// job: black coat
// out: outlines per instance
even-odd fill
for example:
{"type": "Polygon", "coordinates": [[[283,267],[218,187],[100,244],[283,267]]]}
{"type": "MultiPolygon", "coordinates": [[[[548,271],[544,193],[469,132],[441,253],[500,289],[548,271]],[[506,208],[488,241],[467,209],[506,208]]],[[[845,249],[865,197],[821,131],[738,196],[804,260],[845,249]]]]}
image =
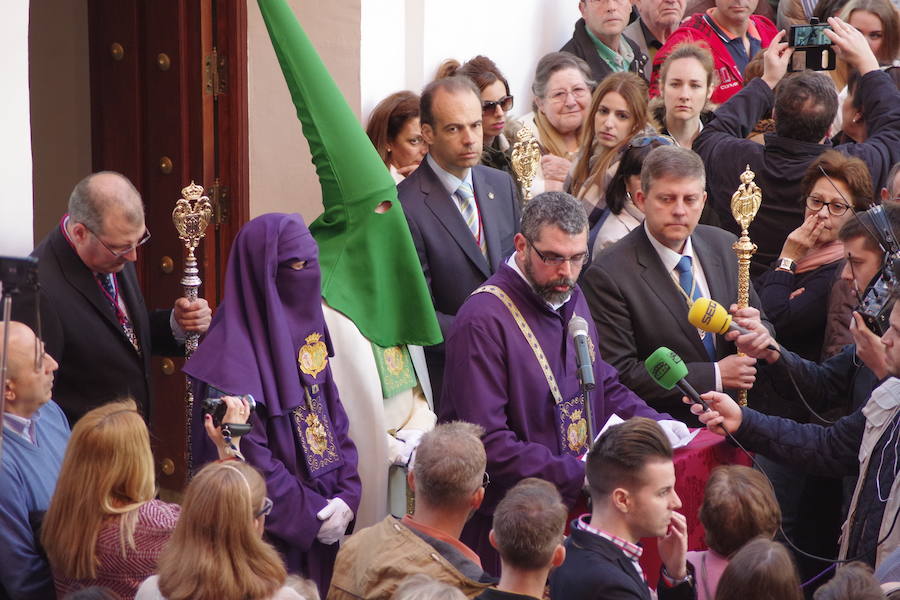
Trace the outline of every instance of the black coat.
{"type": "MultiPolygon", "coordinates": [[[[81,260],[57,226],[35,249],[32,255],[39,259],[40,306],[42,333],[46,351],[59,362],[53,389],[53,398],[62,408],[72,424],[92,408],[126,396],[133,397],[145,417],[149,419],[151,397],[150,352],[172,355],[183,354],[183,346],[179,347],[172,334],[169,322],[171,310],[148,311],[139,287],[134,266],[131,262],[117,275],[117,281],[142,352],[138,353],[123,332],[112,306],[100,289],[93,274],[81,260]]],[[[15,301],[14,319],[24,322],[37,331],[33,296],[27,295],[15,301]]]]}
{"type": "MultiPolygon", "coordinates": [[[[771,111],[774,104],[774,93],[762,79],[755,79],[716,110],[714,118],[706,125],[693,145],[693,150],[700,155],[706,166],[708,200],[725,228],[739,235],[738,227],[731,213],[730,200],[740,183],[739,176],[748,164],[756,176],[755,182],[763,192],[762,205],[749,230],[750,239],[759,247],[751,266],[754,278],[766,271],[778,255],[788,234],[802,224],[804,211],[801,181],[808,166],[831,145],[800,141],[772,134],[766,134],[764,145],[745,139],[759,119],[771,111]]],[[[868,127],[869,137],[866,142],[840,145],[834,148],[848,155],[862,159],[868,166],[876,192],[885,184],[890,167],[900,160],[900,93],[889,75],[877,69],[860,78],[857,94],[861,100],[868,127]]]]}
{"type": "MultiPolygon", "coordinates": [[[[600,57],[594,44],[587,32],[585,20],[581,18],[576,22],[572,38],[562,47],[560,51],[568,52],[585,60],[590,67],[594,80],[598,83],[614,72],[612,68],[600,57]]],[[[623,35],[623,39],[627,42],[634,52],[634,60],[630,66],[629,70],[643,78],[645,65],[649,62],[649,58],[635,41],[623,35]]]]}
{"type": "MultiPolygon", "coordinates": [[[[555,599],[576,600],[651,600],[650,590],[637,572],[633,564],[620,549],[604,538],[577,528],[572,524],[570,536],[565,543],[566,555],[564,563],[550,574],[550,597],[555,599]]],[[[660,600],[678,600],[696,598],[696,593],[693,583],[686,582],[669,589],[661,580],[657,588],[660,600]]]]}

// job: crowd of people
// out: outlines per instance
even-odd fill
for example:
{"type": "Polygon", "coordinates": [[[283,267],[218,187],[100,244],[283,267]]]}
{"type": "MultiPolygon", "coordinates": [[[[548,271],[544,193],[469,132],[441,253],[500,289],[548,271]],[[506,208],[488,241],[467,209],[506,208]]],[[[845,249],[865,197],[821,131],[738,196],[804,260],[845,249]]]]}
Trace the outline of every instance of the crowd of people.
{"type": "Polygon", "coordinates": [[[721,0],[687,15],[684,0],[581,0],[572,40],[537,62],[529,103],[515,100],[500,66],[486,56],[445,61],[421,92],[399,91],[379,102],[363,130],[284,2],[259,2],[319,175],[325,212],[308,226],[298,214],[264,214],[246,223],[233,242],[219,305],[180,297],[168,310],[147,310],[133,266],[140,246],[150,241],[141,195],[124,175],[105,171],[88,175],[72,190],[66,215],[36,248],[38,286],[23,285],[0,337],[7,343],[0,478],[0,598],[250,599],[650,598],[863,600],[900,595],[900,455],[900,266],[900,12],[889,0],[780,1],[775,13],[765,2],[721,0]],[[181,355],[187,334],[200,334],[200,345],[183,367],[193,392],[191,478],[179,504],[159,499],[150,440],[156,420],[149,371],[151,354],[181,355]],[[698,426],[752,453],[752,466],[720,465],[707,474],[699,515],[683,515],[679,488],[674,457],[698,426]],[[820,17],[838,62],[832,72],[800,69],[786,29],[820,17]],[[699,403],[644,364],[663,347],[686,368],[683,381],[701,394],[699,403]],[[690,307],[707,298],[727,308],[737,326],[708,332],[689,319],[690,307]],[[736,240],[744,232],[755,243],[747,305],[741,308],[736,240]],[[645,572],[641,540],[656,539],[660,572],[645,572]],[[539,148],[528,175],[519,164],[522,147],[539,148]],[[691,522],[706,532],[702,547],[688,547],[691,522]]]}

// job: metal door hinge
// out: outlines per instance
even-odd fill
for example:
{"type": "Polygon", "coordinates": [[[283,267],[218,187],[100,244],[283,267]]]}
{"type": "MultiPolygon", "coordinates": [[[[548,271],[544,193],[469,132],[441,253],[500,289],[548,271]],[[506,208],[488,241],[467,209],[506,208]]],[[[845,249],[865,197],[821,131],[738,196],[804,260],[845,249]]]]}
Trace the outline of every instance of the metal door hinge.
{"type": "Polygon", "coordinates": [[[206,94],[210,94],[216,99],[227,91],[227,78],[226,59],[224,55],[220,55],[214,46],[211,52],[204,57],[204,90],[206,94]]]}
{"type": "Polygon", "coordinates": [[[213,225],[219,225],[228,223],[230,217],[229,194],[229,189],[227,185],[222,184],[217,177],[208,189],[207,194],[213,207],[213,225]]]}

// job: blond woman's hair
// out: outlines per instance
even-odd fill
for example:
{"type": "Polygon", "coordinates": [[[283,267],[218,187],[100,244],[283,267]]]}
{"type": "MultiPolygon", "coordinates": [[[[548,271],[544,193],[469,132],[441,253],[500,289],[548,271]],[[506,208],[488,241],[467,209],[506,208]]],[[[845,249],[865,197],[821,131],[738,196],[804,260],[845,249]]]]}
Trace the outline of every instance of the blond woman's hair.
{"type": "Polygon", "coordinates": [[[285,583],[286,572],[282,559],[275,549],[262,539],[254,521],[262,511],[266,495],[266,485],[258,471],[246,463],[234,461],[208,464],[194,478],[187,487],[181,514],[175,530],[159,560],[159,590],[167,600],[211,600],[223,598],[239,598],[243,600],[259,600],[272,597],[285,583]]]}
{"type": "Polygon", "coordinates": [[[122,556],[126,556],[127,548],[135,549],[134,532],[140,507],[155,497],[154,465],[147,428],[132,399],[109,403],[89,411],[74,426],[65,454],[55,491],[43,522],[41,540],[56,575],[77,579],[95,578],[99,560],[96,554],[96,545],[100,527],[106,519],[118,519],[122,556]]]}

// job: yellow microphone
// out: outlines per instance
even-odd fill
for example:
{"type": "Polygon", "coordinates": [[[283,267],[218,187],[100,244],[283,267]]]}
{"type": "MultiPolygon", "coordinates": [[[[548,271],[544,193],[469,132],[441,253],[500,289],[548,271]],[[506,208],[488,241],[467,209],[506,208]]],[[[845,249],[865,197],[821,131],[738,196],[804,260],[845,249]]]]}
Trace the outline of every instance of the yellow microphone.
{"type": "Polygon", "coordinates": [[[724,334],[731,330],[736,330],[743,334],[748,331],[733,323],[731,315],[728,312],[722,305],[708,298],[697,298],[691,307],[688,315],[688,319],[692,326],[707,332],[718,334],[724,334]]]}

